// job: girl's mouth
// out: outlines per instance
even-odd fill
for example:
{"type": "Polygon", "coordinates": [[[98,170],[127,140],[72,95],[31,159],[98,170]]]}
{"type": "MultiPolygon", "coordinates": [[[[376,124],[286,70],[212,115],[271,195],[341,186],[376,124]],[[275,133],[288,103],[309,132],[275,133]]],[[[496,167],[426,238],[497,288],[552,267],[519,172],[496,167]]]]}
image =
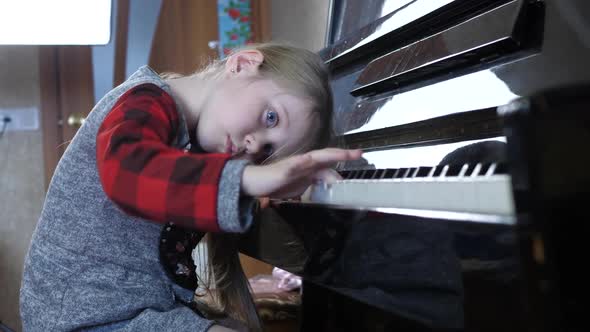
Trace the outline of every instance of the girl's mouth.
{"type": "Polygon", "coordinates": [[[241,149],[237,147],[239,146],[234,145],[229,135],[228,134],[226,141],[225,153],[230,154],[232,157],[236,158],[240,158],[244,156],[245,154],[245,149],[241,149]]]}

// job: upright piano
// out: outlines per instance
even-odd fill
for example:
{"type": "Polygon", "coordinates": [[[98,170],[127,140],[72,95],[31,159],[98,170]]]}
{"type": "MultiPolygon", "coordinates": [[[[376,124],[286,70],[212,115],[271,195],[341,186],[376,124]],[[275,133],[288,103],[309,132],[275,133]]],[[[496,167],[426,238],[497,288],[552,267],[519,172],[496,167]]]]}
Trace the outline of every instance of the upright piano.
{"type": "Polygon", "coordinates": [[[302,276],[301,331],[588,331],[588,285],[590,278],[584,263],[587,251],[590,197],[589,154],[584,148],[590,141],[590,0],[332,0],[327,48],[319,52],[331,70],[335,104],[334,128],[338,146],[365,150],[362,160],[337,165],[343,181],[315,185],[309,202],[279,201],[260,213],[255,227],[242,239],[241,252],[302,276]]]}

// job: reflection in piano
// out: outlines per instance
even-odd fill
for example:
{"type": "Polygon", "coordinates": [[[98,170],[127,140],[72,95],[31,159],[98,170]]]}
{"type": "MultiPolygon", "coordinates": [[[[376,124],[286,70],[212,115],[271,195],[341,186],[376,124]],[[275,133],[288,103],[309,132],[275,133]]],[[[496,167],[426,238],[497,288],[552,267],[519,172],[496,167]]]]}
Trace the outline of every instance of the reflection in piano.
{"type": "Polygon", "coordinates": [[[312,202],[281,201],[261,212],[255,227],[241,240],[242,252],[304,277],[300,330],[340,331],[447,330],[472,331],[577,331],[584,326],[584,293],[589,275],[578,268],[588,228],[586,206],[590,200],[590,177],[586,166],[589,158],[582,147],[590,138],[590,84],[589,3],[582,0],[437,0],[373,1],[333,0],[327,48],[320,52],[332,71],[335,102],[335,128],[338,146],[364,149],[364,159],[337,165],[344,180],[313,187],[312,202]]]}

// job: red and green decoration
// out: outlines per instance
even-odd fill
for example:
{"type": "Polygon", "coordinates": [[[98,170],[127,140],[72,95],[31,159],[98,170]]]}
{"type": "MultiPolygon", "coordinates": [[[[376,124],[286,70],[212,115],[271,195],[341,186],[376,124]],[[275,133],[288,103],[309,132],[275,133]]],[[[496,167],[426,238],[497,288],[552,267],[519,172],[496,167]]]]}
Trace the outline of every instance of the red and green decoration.
{"type": "Polygon", "coordinates": [[[253,42],[253,36],[251,26],[251,13],[252,13],[250,0],[218,0],[219,38],[219,56],[222,58],[231,52],[232,49],[253,42]]]}

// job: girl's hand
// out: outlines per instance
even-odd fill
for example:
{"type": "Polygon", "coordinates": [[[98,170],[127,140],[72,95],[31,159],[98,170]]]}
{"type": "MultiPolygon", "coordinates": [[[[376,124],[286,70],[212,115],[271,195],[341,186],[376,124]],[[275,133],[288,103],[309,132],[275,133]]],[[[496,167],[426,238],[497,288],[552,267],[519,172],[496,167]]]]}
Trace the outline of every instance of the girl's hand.
{"type": "Polygon", "coordinates": [[[246,166],[242,176],[242,192],[247,195],[255,197],[267,196],[273,198],[289,198],[298,197],[314,182],[319,180],[329,182],[339,178],[334,171],[329,170],[333,165],[341,161],[355,160],[361,158],[362,150],[348,150],[333,148],[325,148],[327,149],[316,150],[303,154],[290,157],[269,165],[257,166],[246,166]]]}

